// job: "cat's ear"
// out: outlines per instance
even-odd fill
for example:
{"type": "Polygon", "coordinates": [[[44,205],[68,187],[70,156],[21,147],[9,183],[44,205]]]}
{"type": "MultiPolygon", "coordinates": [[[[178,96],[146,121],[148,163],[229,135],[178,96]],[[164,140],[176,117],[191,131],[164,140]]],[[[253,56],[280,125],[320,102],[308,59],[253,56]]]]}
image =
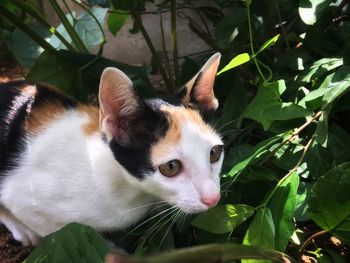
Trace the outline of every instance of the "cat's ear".
{"type": "Polygon", "coordinates": [[[103,72],[100,80],[99,91],[100,115],[100,125],[101,131],[105,133],[109,141],[114,138],[121,142],[128,143],[128,127],[138,115],[144,105],[144,103],[134,90],[132,82],[126,74],[116,68],[108,67],[103,72]]]}
{"type": "Polygon", "coordinates": [[[182,102],[185,106],[196,107],[203,111],[215,111],[218,107],[218,101],[214,94],[214,84],[215,78],[220,61],[221,57],[220,53],[216,53],[210,57],[210,58],[195,76],[189,81],[183,87],[178,94],[182,102]]]}

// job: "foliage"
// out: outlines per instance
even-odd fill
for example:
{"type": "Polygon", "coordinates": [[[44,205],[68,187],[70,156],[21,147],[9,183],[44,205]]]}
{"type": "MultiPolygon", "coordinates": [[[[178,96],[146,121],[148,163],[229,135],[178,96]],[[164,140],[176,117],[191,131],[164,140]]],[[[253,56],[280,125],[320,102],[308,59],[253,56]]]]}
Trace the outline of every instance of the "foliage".
{"type": "MultiPolygon", "coordinates": [[[[223,62],[216,81],[216,94],[220,102],[219,116],[215,123],[224,137],[226,154],[222,174],[222,198],[218,206],[199,215],[186,216],[171,210],[166,213],[157,211],[133,228],[109,237],[137,256],[165,250],[209,243],[245,244],[289,253],[298,259],[303,253],[318,259],[346,261],[341,255],[318,244],[310,246],[310,240],[329,234],[337,236],[343,243],[350,243],[349,211],[350,203],[349,185],[350,137],[349,115],[350,57],[350,24],[348,17],[350,7],[348,1],[314,0],[291,1],[283,0],[237,1],[217,0],[208,5],[201,1],[164,1],[155,6],[157,10],[153,15],[161,16],[165,11],[172,14],[173,49],[169,53],[164,45],[162,50],[156,50],[143,25],[142,14],[148,1],[115,0],[109,1],[89,1],[91,8],[84,3],[85,13],[78,17],[70,13],[59,16],[63,24],[56,29],[42,20],[42,15],[30,0],[22,5],[16,0],[0,3],[1,24],[19,44],[21,40],[17,32],[23,31],[34,41],[28,44],[28,57],[35,62],[28,75],[28,79],[49,82],[81,100],[86,100],[97,91],[98,77],[105,66],[117,66],[127,73],[134,81],[138,90],[145,96],[152,96],[160,91],[155,90],[148,79],[152,66],[135,67],[108,60],[100,56],[105,40],[98,24],[104,19],[102,15],[97,20],[96,9],[109,8],[107,23],[110,31],[115,35],[129,16],[134,22],[132,33],[142,34],[153,55],[153,72],[157,71],[163,76],[166,91],[171,92],[191,77],[211,53],[186,57],[181,67],[177,52],[176,15],[183,9],[190,9],[200,17],[200,23],[192,17],[186,16],[189,28],[215,51],[223,53],[223,62]],[[51,41],[46,42],[27,20],[17,19],[21,15],[34,18],[61,44],[53,46],[51,41]],[[83,17],[96,25],[91,38],[79,31],[77,25],[83,17]],[[318,232],[309,238],[303,227],[306,223],[314,225],[318,232]],[[33,44],[46,50],[37,58],[32,56],[36,52],[29,51],[33,44]],[[98,55],[88,54],[91,46],[100,45],[98,55]],[[173,66],[169,65],[172,54],[173,66]],[[64,47],[69,50],[56,50],[64,47]]],[[[21,62],[19,52],[25,53],[24,47],[11,47],[21,62]]],[[[53,1],[49,2],[60,13],[53,1]]],[[[250,262],[256,259],[244,259],[250,262]]]]}

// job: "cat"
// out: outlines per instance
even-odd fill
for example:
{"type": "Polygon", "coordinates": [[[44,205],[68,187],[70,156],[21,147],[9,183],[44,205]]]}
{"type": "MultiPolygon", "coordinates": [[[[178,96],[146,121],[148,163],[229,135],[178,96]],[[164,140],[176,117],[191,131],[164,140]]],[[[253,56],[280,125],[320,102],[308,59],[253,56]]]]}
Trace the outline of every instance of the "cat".
{"type": "Polygon", "coordinates": [[[208,123],[207,119],[219,106],[213,91],[214,81],[221,55],[217,53],[212,56],[195,76],[174,95],[169,97],[143,100],[135,92],[132,82],[125,73],[115,68],[106,68],[101,75],[99,90],[99,107],[81,104],[50,87],[23,81],[9,83],[0,85],[0,222],[7,227],[15,239],[26,245],[36,245],[41,237],[53,232],[72,222],[87,224],[100,231],[126,228],[141,219],[150,210],[152,203],[162,200],[186,213],[198,213],[216,205],[220,198],[220,188],[219,175],[223,159],[223,142],[219,134],[208,123]]]}

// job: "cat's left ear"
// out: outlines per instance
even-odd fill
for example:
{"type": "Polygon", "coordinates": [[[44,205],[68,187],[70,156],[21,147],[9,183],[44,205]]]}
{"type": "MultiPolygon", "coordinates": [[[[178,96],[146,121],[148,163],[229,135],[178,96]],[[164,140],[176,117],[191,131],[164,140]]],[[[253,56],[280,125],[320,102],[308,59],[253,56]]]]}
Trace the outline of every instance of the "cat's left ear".
{"type": "Polygon", "coordinates": [[[216,53],[210,57],[210,58],[195,76],[191,80],[187,82],[177,95],[179,96],[185,106],[193,107],[198,108],[202,111],[215,111],[218,107],[218,101],[214,94],[214,83],[217,71],[220,61],[221,57],[221,53],[216,53]]]}

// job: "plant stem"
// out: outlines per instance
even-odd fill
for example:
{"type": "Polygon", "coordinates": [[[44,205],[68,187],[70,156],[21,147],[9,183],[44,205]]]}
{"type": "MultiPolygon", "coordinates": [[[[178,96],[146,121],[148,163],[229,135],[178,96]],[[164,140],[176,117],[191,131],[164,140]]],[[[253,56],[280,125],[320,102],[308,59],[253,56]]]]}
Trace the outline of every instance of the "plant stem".
{"type": "Polygon", "coordinates": [[[50,25],[42,15],[29,4],[28,3],[21,0],[12,0],[13,4],[15,5],[19,8],[23,10],[32,16],[39,22],[44,26],[49,29],[51,33],[55,35],[66,47],[72,51],[76,51],[75,47],[70,44],[54,27],[50,25]]]}
{"type": "Polygon", "coordinates": [[[294,262],[293,259],[283,253],[272,250],[259,247],[233,244],[209,244],[207,245],[203,245],[179,249],[155,255],[139,257],[131,257],[114,253],[107,256],[105,261],[108,263],[116,262],[129,263],[176,263],[180,262],[184,263],[199,262],[203,263],[216,262],[229,262],[233,260],[246,259],[265,259],[287,263],[294,262]]]}
{"type": "Polygon", "coordinates": [[[171,67],[170,66],[170,62],[166,46],[164,29],[163,25],[163,21],[162,14],[159,15],[160,19],[160,24],[162,44],[163,51],[165,59],[165,63],[170,81],[172,86],[172,88],[175,92],[176,87],[175,80],[174,81],[174,76],[172,73],[171,67]]]}
{"type": "Polygon", "coordinates": [[[293,174],[297,169],[300,165],[304,159],[313,142],[315,138],[315,134],[307,143],[304,147],[303,153],[302,155],[295,166],[282,178],[279,181],[272,191],[268,196],[264,202],[256,208],[256,209],[267,206],[268,203],[273,196],[277,190],[289,176],[293,174]]]}
{"type": "Polygon", "coordinates": [[[79,51],[85,53],[89,53],[88,50],[85,45],[81,39],[75,31],[73,27],[56,1],[57,0],[49,0],[50,3],[52,7],[53,8],[60,19],[67,32],[70,36],[74,44],[79,51]]]}
{"type": "Polygon", "coordinates": [[[307,245],[314,239],[318,237],[328,233],[328,231],[324,230],[320,230],[322,231],[319,231],[315,233],[306,239],[299,251],[301,255],[304,251],[307,245]]]}
{"type": "Polygon", "coordinates": [[[35,42],[41,47],[46,50],[53,51],[55,51],[55,48],[51,45],[42,37],[36,32],[33,30],[20,19],[11,12],[5,8],[1,7],[0,10],[0,15],[1,15],[10,21],[16,26],[20,29],[26,34],[35,42]]]}
{"type": "Polygon", "coordinates": [[[287,50],[290,50],[290,46],[288,40],[286,31],[283,24],[281,16],[280,11],[278,4],[275,3],[274,6],[276,10],[276,11],[279,21],[282,33],[284,39],[286,44],[287,50]]]}
{"type": "MultiPolygon", "coordinates": [[[[178,54],[177,37],[176,18],[176,0],[171,0],[171,27],[172,35],[173,49],[174,69],[175,81],[176,85],[179,85],[179,65],[178,54]]],[[[175,86],[174,89],[176,88],[175,86]]]]}
{"type": "Polygon", "coordinates": [[[304,124],[297,128],[293,130],[293,131],[289,138],[280,143],[270,154],[259,163],[261,165],[267,161],[270,158],[284,145],[289,143],[298,138],[299,134],[314,121],[318,119],[322,114],[322,111],[319,111],[304,123],[304,124]]]}
{"type": "Polygon", "coordinates": [[[170,93],[172,90],[170,81],[162,64],[159,58],[156,50],[144,26],[140,15],[133,7],[130,3],[129,0],[123,0],[124,3],[133,17],[136,24],[140,30],[145,40],[147,45],[149,48],[151,52],[155,62],[162,76],[166,86],[166,88],[170,93]]]}
{"type": "Polygon", "coordinates": [[[250,7],[250,3],[248,3],[247,6],[247,14],[248,22],[249,32],[250,44],[251,52],[251,56],[262,79],[263,79],[264,83],[268,82],[267,81],[258,63],[256,58],[255,57],[255,53],[253,45],[252,27],[251,24],[250,7]]]}

